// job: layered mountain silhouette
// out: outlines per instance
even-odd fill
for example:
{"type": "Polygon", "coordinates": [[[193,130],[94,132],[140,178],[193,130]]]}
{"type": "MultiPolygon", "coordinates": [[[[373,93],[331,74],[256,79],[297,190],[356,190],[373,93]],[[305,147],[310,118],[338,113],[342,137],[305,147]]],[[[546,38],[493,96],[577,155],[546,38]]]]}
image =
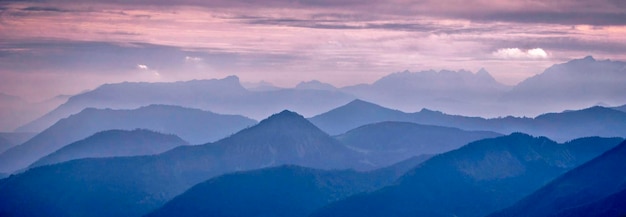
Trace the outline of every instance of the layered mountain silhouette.
{"type": "Polygon", "coordinates": [[[420,124],[452,127],[467,130],[491,131],[504,134],[516,132],[523,132],[538,136],[545,136],[551,139],[562,142],[577,138],[592,136],[615,137],[626,137],[626,113],[613,109],[597,106],[585,109],[573,111],[566,111],[559,113],[550,113],[538,116],[534,118],[515,117],[493,118],[489,119],[477,117],[468,117],[456,115],[451,115],[426,109],[413,113],[407,113],[390,109],[371,103],[360,100],[355,100],[347,104],[311,118],[311,122],[330,134],[335,135],[363,125],[385,121],[399,121],[416,123],[420,124]]]}
{"type": "Polygon", "coordinates": [[[30,102],[16,96],[0,93],[0,132],[9,132],[15,130],[16,128],[36,119],[65,102],[70,96],[62,95],[38,102],[30,102]]]}
{"type": "Polygon", "coordinates": [[[314,216],[483,216],[495,211],[509,206],[531,193],[556,177],[614,147],[621,142],[621,138],[604,139],[595,137],[575,140],[564,144],[558,144],[544,137],[533,137],[523,134],[517,133],[507,136],[473,142],[459,149],[436,156],[409,171],[394,184],[371,193],[359,194],[337,202],[315,212],[314,216]]]}
{"type": "Polygon", "coordinates": [[[466,131],[455,128],[423,125],[406,122],[381,122],[362,126],[335,137],[344,144],[353,149],[364,154],[369,162],[375,165],[386,165],[415,156],[426,154],[437,154],[456,149],[473,141],[501,136],[501,134],[485,131],[466,131]]]}
{"type": "Polygon", "coordinates": [[[239,114],[258,119],[264,118],[278,110],[287,109],[297,111],[309,117],[358,98],[407,111],[417,111],[423,107],[447,113],[468,116],[494,117],[511,115],[518,116],[535,116],[548,112],[556,112],[568,109],[581,109],[604,103],[608,105],[620,105],[626,103],[621,93],[626,92],[625,62],[605,60],[599,61],[590,56],[554,65],[543,72],[527,79],[515,86],[507,86],[496,81],[486,70],[482,69],[474,73],[466,70],[452,71],[447,70],[411,72],[407,71],[393,73],[378,80],[371,84],[361,84],[340,88],[314,80],[300,83],[295,88],[277,88],[265,83],[254,85],[248,89],[243,87],[236,76],[230,76],[222,79],[200,80],[165,83],[146,83],[128,82],[102,85],[96,89],[71,97],[67,102],[39,118],[19,128],[23,132],[40,132],[62,118],[79,112],[88,107],[99,108],[128,109],[154,104],[166,104],[203,109],[226,114],[239,114]]]}
{"type": "Polygon", "coordinates": [[[606,103],[612,105],[618,105],[626,103],[623,93],[626,92],[626,62],[605,60],[599,61],[590,56],[584,58],[572,60],[568,62],[554,65],[548,68],[542,73],[527,79],[517,85],[509,92],[502,97],[501,102],[510,104],[520,111],[529,113],[539,114],[548,111],[559,111],[572,108],[580,108],[592,106],[600,102],[606,103]]]}
{"type": "Polygon", "coordinates": [[[199,184],[165,204],[166,205],[146,216],[240,216],[244,217],[263,216],[287,216],[292,217],[307,216],[315,210],[329,203],[360,192],[372,191],[393,182],[402,174],[427,158],[420,158],[416,157],[389,167],[367,172],[357,172],[353,170],[332,170],[328,171],[294,166],[286,166],[229,174],[214,178],[199,184]]]}
{"type": "Polygon", "coordinates": [[[0,132],[0,153],[1,153],[17,145],[21,144],[36,135],[35,133],[22,133],[4,132],[0,132]]]}
{"type": "Polygon", "coordinates": [[[80,159],[52,165],[37,167],[0,181],[0,214],[7,216],[15,215],[26,216],[138,216],[149,212],[196,184],[221,174],[288,164],[323,169],[371,168],[371,165],[361,163],[358,153],[354,152],[320,130],[301,116],[289,111],[283,111],[218,142],[195,146],[182,146],[158,155],[148,156],[80,159]]]}
{"type": "Polygon", "coordinates": [[[66,103],[38,119],[18,129],[18,131],[37,132],[47,128],[60,119],[79,112],[86,108],[97,108],[130,109],[153,104],[159,104],[176,105],[185,107],[202,109],[224,114],[237,114],[258,119],[264,118],[277,111],[288,109],[294,110],[307,115],[313,115],[348,102],[355,98],[347,94],[339,92],[313,89],[282,89],[270,91],[249,91],[242,86],[237,76],[230,76],[222,79],[196,80],[182,82],[160,83],[127,82],[114,84],[105,84],[94,90],[71,97],[66,103]]]}
{"type": "Polygon", "coordinates": [[[391,74],[380,79],[371,84],[364,84],[341,88],[345,91],[365,100],[371,101],[397,108],[405,110],[415,110],[417,105],[425,106],[436,109],[458,114],[489,115],[493,114],[483,114],[485,103],[491,102],[500,97],[512,87],[497,82],[486,70],[482,69],[475,73],[463,70],[455,71],[444,70],[438,71],[431,70],[427,71],[413,72],[406,71],[391,74]]]}
{"type": "Polygon", "coordinates": [[[193,144],[204,143],[220,139],[251,125],[255,124],[254,120],[242,116],[232,115],[222,115],[196,109],[192,109],[175,106],[153,105],[132,110],[86,109],[77,114],[61,120],[26,142],[10,149],[0,155],[0,172],[12,172],[26,167],[40,158],[52,153],[66,145],[85,138],[101,131],[113,129],[123,129],[130,130],[138,128],[151,130],[163,133],[174,134],[193,144]]]}
{"type": "Polygon", "coordinates": [[[300,82],[300,83],[296,85],[295,89],[304,89],[323,90],[334,91],[338,91],[338,89],[337,88],[330,84],[321,82],[317,80],[310,80],[312,81],[300,82]]]}
{"type": "Polygon", "coordinates": [[[151,155],[158,154],[179,146],[189,145],[189,143],[174,135],[167,135],[147,130],[137,129],[132,131],[118,130],[110,130],[97,133],[87,138],[70,144],[38,160],[28,167],[34,167],[84,158],[96,158],[109,157],[128,156],[151,155]]]}
{"type": "Polygon", "coordinates": [[[626,142],[623,143],[592,160],[576,168],[561,176],[532,194],[521,200],[514,205],[490,216],[603,216],[622,216],[626,214],[626,142]]]}

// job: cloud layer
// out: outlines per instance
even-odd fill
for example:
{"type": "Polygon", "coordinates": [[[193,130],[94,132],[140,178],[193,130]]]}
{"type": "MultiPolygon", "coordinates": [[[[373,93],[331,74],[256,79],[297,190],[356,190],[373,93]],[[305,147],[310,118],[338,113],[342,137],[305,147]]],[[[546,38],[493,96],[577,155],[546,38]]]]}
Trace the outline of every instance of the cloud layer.
{"type": "Polygon", "coordinates": [[[37,85],[42,79],[58,85],[64,79],[82,79],[89,81],[61,89],[50,84],[50,92],[72,93],[95,87],[103,82],[138,81],[169,81],[221,77],[235,73],[245,81],[267,81],[284,86],[292,86],[303,80],[320,80],[340,86],[373,81],[391,72],[404,70],[451,69],[476,70],[484,66],[500,81],[512,84],[537,73],[552,64],[589,55],[599,58],[626,59],[626,40],[626,4],[617,0],[584,1],[580,0],[545,1],[429,0],[416,1],[396,0],[337,1],[323,0],[272,0],[268,1],[226,0],[207,1],[193,0],[172,1],[160,0],[106,1],[83,0],[47,0],[43,1],[12,1],[0,3],[0,77],[0,91],[18,95],[37,95],[23,92],[14,82],[37,85]]]}

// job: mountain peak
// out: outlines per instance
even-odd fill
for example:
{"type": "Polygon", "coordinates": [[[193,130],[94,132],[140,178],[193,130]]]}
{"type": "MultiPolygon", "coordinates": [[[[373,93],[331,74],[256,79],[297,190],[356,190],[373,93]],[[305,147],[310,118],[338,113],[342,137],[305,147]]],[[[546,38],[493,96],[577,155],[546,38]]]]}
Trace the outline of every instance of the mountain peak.
{"type": "Polygon", "coordinates": [[[337,90],[335,89],[337,88],[330,84],[321,82],[317,80],[310,80],[312,81],[301,82],[294,88],[298,89],[302,89],[321,90],[337,90]]]}
{"type": "Polygon", "coordinates": [[[590,55],[585,57],[584,56],[583,60],[588,61],[597,61],[593,58],[594,57],[590,55]]]}
{"type": "Polygon", "coordinates": [[[284,110],[279,113],[274,114],[267,118],[261,121],[256,127],[263,126],[273,127],[277,127],[287,129],[293,128],[308,127],[312,127],[317,128],[307,120],[301,115],[295,112],[287,110],[284,110]]]}
{"type": "Polygon", "coordinates": [[[354,99],[354,100],[343,106],[350,107],[355,107],[372,106],[379,106],[375,104],[370,102],[359,99],[354,99]]]}

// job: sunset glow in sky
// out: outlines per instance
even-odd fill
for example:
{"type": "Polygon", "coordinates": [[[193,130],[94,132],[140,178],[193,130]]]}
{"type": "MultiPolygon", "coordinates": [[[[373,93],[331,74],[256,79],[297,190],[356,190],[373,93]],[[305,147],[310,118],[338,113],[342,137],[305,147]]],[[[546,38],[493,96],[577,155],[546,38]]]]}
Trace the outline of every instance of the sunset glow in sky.
{"type": "Polygon", "coordinates": [[[245,82],[267,81],[279,86],[290,87],[301,81],[316,79],[339,87],[360,83],[370,83],[392,72],[448,69],[453,70],[464,69],[474,71],[484,68],[503,84],[515,84],[553,64],[590,55],[598,59],[626,60],[626,0],[559,0],[551,1],[529,0],[499,1],[475,0],[367,0],[363,1],[301,0],[222,0],[212,1],[190,0],[177,1],[161,0],[101,1],[91,0],[45,0],[41,1],[1,1],[0,6],[0,92],[23,97],[30,100],[39,100],[59,94],[73,94],[106,83],[129,81],[172,81],[214,78],[237,75],[245,82]]]}

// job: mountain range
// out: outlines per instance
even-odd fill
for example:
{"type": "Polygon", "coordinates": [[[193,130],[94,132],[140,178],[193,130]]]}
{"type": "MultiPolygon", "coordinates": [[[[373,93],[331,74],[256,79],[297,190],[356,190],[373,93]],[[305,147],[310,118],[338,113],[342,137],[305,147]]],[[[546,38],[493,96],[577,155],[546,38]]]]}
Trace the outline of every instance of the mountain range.
{"type": "Polygon", "coordinates": [[[179,146],[189,145],[189,143],[174,135],[166,135],[147,130],[137,129],[132,131],[118,130],[110,130],[99,132],[85,139],[69,144],[54,152],[38,160],[29,166],[29,168],[84,158],[95,158],[110,157],[129,156],[152,155],[161,153],[179,146]]]}
{"type": "Polygon", "coordinates": [[[357,172],[353,170],[320,170],[294,166],[284,166],[229,174],[211,179],[196,185],[167,203],[147,216],[240,216],[244,217],[263,216],[283,216],[288,217],[307,216],[315,210],[331,202],[336,201],[357,193],[372,191],[393,182],[403,173],[427,159],[422,157],[416,157],[388,167],[366,172],[357,172]]]}
{"type": "Polygon", "coordinates": [[[448,70],[434,71],[434,70],[415,72],[406,71],[390,74],[378,80],[371,84],[363,84],[341,88],[342,90],[354,95],[359,98],[400,109],[407,110],[415,110],[420,108],[415,105],[458,114],[489,115],[494,115],[485,111],[490,109],[485,109],[489,103],[499,98],[512,87],[497,82],[486,70],[482,69],[475,73],[466,70],[452,71],[448,70]]]}
{"type": "Polygon", "coordinates": [[[486,70],[482,69],[474,73],[465,70],[453,71],[448,70],[411,72],[407,71],[390,74],[370,84],[362,84],[339,88],[315,80],[299,83],[295,88],[276,88],[267,83],[261,83],[248,89],[244,88],[235,75],[221,79],[199,80],[165,83],[146,83],[128,82],[103,85],[93,90],[73,96],[65,103],[41,117],[17,129],[22,132],[39,132],[61,119],[89,107],[98,108],[130,109],[153,104],[166,104],[203,109],[226,114],[238,114],[253,118],[260,119],[282,109],[289,109],[311,117],[358,98],[405,111],[418,111],[425,108],[464,116],[480,116],[490,118],[501,116],[537,116],[543,113],[585,108],[597,105],[613,106],[626,104],[626,100],[622,96],[626,82],[624,78],[626,62],[605,60],[599,61],[589,56],[553,66],[540,73],[514,86],[507,86],[496,81],[486,70]]]}
{"type": "Polygon", "coordinates": [[[624,92],[626,92],[626,62],[606,60],[595,60],[592,56],[588,56],[582,59],[575,59],[565,63],[554,65],[548,68],[542,73],[529,78],[516,85],[511,91],[506,93],[499,101],[503,103],[510,104],[518,110],[537,114],[544,113],[548,111],[557,111],[574,108],[580,108],[587,107],[601,103],[612,105],[620,105],[624,104],[624,92]]]}
{"type": "Polygon", "coordinates": [[[0,154],[0,171],[9,173],[26,167],[40,158],[52,153],[64,146],[105,130],[120,129],[132,130],[137,128],[146,129],[169,134],[174,134],[193,144],[204,143],[220,139],[256,123],[256,121],[242,116],[232,115],[223,115],[201,110],[185,108],[177,106],[153,105],[131,110],[96,109],[92,108],[85,109],[79,113],[59,121],[52,126],[20,145],[14,147],[0,154]]]}
{"type": "Polygon", "coordinates": [[[202,109],[225,114],[236,114],[259,119],[266,117],[277,111],[288,109],[294,110],[307,115],[311,115],[319,113],[354,99],[353,97],[341,92],[310,89],[283,89],[268,91],[249,91],[242,86],[237,76],[231,76],[221,79],[195,80],[183,82],[161,83],[142,83],[128,82],[102,85],[94,90],[73,96],[65,103],[40,118],[17,129],[17,131],[38,132],[46,128],[58,120],[87,108],[131,109],[152,104],[159,104],[176,105],[185,107],[202,109]]]}
{"type": "Polygon", "coordinates": [[[626,137],[626,113],[618,110],[597,106],[575,111],[566,111],[558,113],[550,113],[531,118],[508,117],[487,119],[479,117],[468,117],[456,115],[451,115],[440,112],[424,109],[419,112],[408,113],[383,107],[372,103],[359,100],[355,100],[349,103],[309,119],[313,123],[329,134],[336,135],[366,124],[376,123],[384,121],[395,121],[410,122],[420,124],[452,127],[466,130],[491,131],[503,134],[509,134],[515,132],[522,132],[538,136],[544,136],[557,141],[562,142],[582,137],[594,136],[613,137],[626,137]]]}
{"type": "Polygon", "coordinates": [[[0,214],[26,216],[139,216],[159,207],[167,201],[192,186],[213,177],[232,172],[257,169],[288,164],[323,169],[372,169],[370,165],[361,163],[361,156],[320,130],[300,115],[289,111],[284,111],[268,118],[253,126],[214,143],[194,146],[182,146],[157,155],[147,156],[79,159],[61,163],[33,168],[0,181],[0,214]]]}
{"type": "Polygon", "coordinates": [[[456,150],[435,156],[409,171],[394,184],[373,192],[355,195],[331,204],[315,212],[312,216],[475,216],[483,216],[511,205],[560,175],[576,167],[618,145],[623,139],[619,138],[605,139],[595,137],[575,140],[564,144],[558,144],[544,137],[533,137],[524,134],[516,133],[507,136],[473,142],[456,150]]]}
{"type": "Polygon", "coordinates": [[[359,152],[365,155],[368,162],[374,165],[381,166],[385,166],[415,156],[427,154],[439,154],[456,149],[473,141],[501,136],[501,134],[485,131],[466,131],[455,128],[423,125],[406,122],[393,122],[389,121],[365,125],[351,130],[344,134],[335,136],[335,138],[350,148],[359,152]]]}
{"type": "Polygon", "coordinates": [[[544,137],[533,137],[518,133],[506,136],[476,141],[455,150],[435,156],[420,164],[427,156],[412,158],[393,166],[402,168],[371,176],[366,172],[342,172],[335,169],[371,170],[376,168],[367,163],[367,156],[350,148],[322,131],[298,113],[283,111],[237,133],[216,142],[193,146],[181,146],[157,155],[145,156],[78,159],[51,165],[36,167],[0,180],[0,216],[138,216],[148,214],[172,200],[171,204],[154,214],[174,213],[178,207],[191,213],[217,211],[235,215],[280,215],[293,211],[305,215],[312,213],[316,216],[400,216],[417,214],[438,215],[481,216],[510,206],[558,176],[616,146],[624,139],[592,137],[574,140],[564,144],[558,144],[544,137]],[[203,198],[179,207],[176,201],[198,198],[203,198]],[[290,197],[270,199],[281,196],[272,192],[287,192],[290,197]],[[280,168],[248,172],[247,171],[277,166],[280,168]],[[369,178],[355,180],[349,177],[360,177],[365,173],[369,178]],[[211,201],[225,206],[206,206],[211,201]],[[226,205],[229,201],[245,203],[226,205]],[[298,167],[279,167],[284,165],[294,165],[298,167]],[[290,192],[297,189],[303,194],[290,192]],[[218,177],[233,172],[237,174],[218,177]],[[318,169],[336,170],[326,172],[318,169]],[[257,206],[265,203],[268,207],[257,206]]]}
{"type": "Polygon", "coordinates": [[[570,171],[564,174],[530,195],[510,207],[492,215],[489,217],[504,216],[622,216],[626,214],[626,142],[623,143],[581,166],[570,171]]]}

